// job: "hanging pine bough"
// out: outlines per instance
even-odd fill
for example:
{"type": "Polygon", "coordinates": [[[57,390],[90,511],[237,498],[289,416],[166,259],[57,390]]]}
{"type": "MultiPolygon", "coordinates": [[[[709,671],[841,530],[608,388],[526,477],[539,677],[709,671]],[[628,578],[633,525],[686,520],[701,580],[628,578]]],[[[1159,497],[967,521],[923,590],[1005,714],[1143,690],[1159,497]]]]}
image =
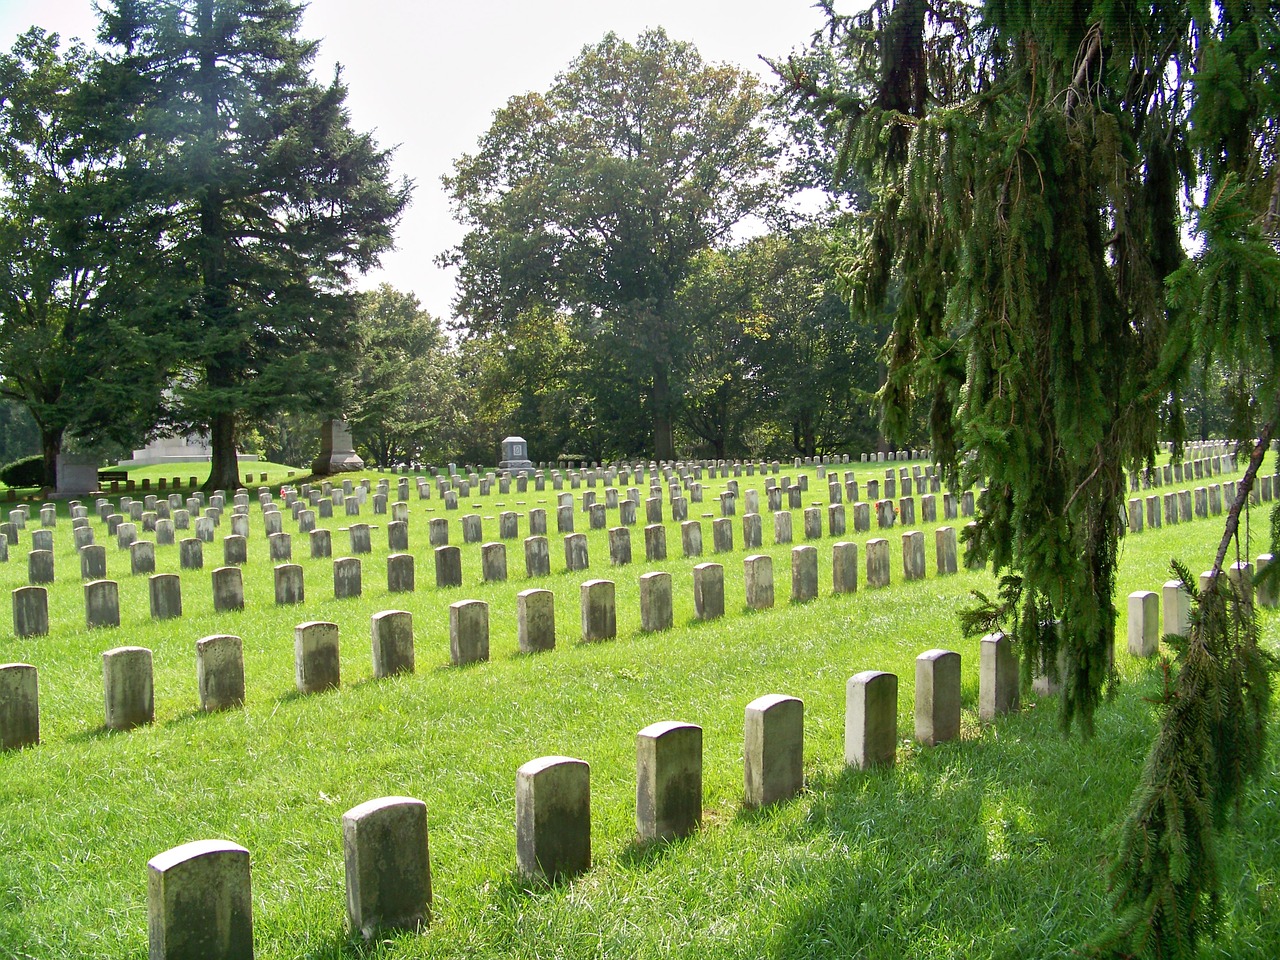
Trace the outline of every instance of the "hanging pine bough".
{"type": "MultiPolygon", "coordinates": [[[[1203,937],[1213,932],[1218,919],[1219,877],[1213,837],[1248,782],[1262,772],[1275,657],[1259,646],[1258,620],[1252,598],[1255,584],[1224,575],[1224,561],[1233,542],[1239,559],[1238,521],[1269,443],[1274,420],[1258,443],[1233,504],[1213,567],[1198,586],[1185,566],[1175,561],[1172,571],[1190,593],[1192,606],[1188,638],[1164,638],[1176,651],[1176,674],[1167,677],[1160,725],[1126,818],[1119,829],[1120,849],[1110,868],[1110,884],[1119,921],[1097,951],[1119,956],[1194,957],[1203,937]]],[[[1280,509],[1278,505],[1271,514],[1271,552],[1280,554],[1280,509]]],[[[1274,583],[1280,571],[1269,568],[1261,575],[1274,583]]]]}
{"type": "MultiPolygon", "coordinates": [[[[1024,672],[1063,666],[1063,721],[1088,731],[1112,675],[1115,575],[1127,470],[1152,464],[1162,423],[1179,452],[1185,429],[1182,400],[1196,370],[1219,369],[1230,388],[1234,436],[1254,436],[1256,420],[1269,418],[1229,516],[1210,589],[1197,592],[1196,627],[1180,652],[1155,743],[1124,827],[1110,878],[1120,922],[1097,951],[1188,957],[1213,926],[1219,893],[1213,827],[1260,766],[1274,662],[1259,646],[1252,609],[1231,593],[1221,567],[1280,409],[1280,164],[1274,132],[1280,121],[1280,24],[1271,5],[1230,2],[1152,5],[878,0],[865,13],[841,18],[825,5],[830,27],[810,51],[776,67],[796,105],[839,132],[838,177],[850,170],[864,179],[873,201],[841,266],[852,310],[864,313],[896,303],[883,399],[885,432],[900,435],[916,403],[927,399],[933,450],[950,484],[983,484],[980,518],[966,539],[1000,577],[998,594],[963,616],[966,630],[1002,625],[1021,643],[1024,672]],[[1193,259],[1182,251],[1181,198],[1205,198],[1195,224],[1202,247],[1193,259]]],[[[1280,513],[1273,516],[1273,554],[1280,545],[1280,513]]]]}
{"type": "MultiPolygon", "coordinates": [[[[1180,45],[1150,42],[1132,28],[1132,10],[1113,11],[1114,22],[1088,22],[1054,4],[1005,4],[980,8],[964,3],[883,0],[856,17],[831,16],[830,42],[842,45],[852,71],[839,78],[849,89],[831,89],[797,57],[779,69],[800,106],[843,129],[842,161],[865,179],[874,200],[841,270],[854,311],[867,313],[897,302],[882,398],[886,434],[902,436],[916,403],[927,399],[933,450],[949,483],[984,486],[977,523],[965,531],[969,549],[1008,576],[1001,605],[1013,620],[1027,670],[1056,663],[1063,647],[1063,723],[1091,732],[1094,713],[1112,677],[1115,575],[1126,488],[1125,472],[1153,459],[1164,391],[1155,381],[1168,324],[1161,281],[1179,262],[1175,157],[1181,108],[1164,96],[1180,45]]],[[[1180,37],[1188,20],[1182,20],[1156,35],[1180,37]]]]}

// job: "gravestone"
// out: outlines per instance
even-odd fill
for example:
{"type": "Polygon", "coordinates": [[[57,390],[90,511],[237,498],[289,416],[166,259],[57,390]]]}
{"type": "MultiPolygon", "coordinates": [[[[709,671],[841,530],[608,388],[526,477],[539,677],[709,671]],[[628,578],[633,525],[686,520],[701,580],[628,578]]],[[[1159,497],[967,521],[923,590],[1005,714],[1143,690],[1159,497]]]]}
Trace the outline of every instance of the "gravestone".
{"type": "Polygon", "coordinates": [[[744,581],[746,605],[749,609],[758,610],[772,608],[775,598],[772,559],[769,555],[753,555],[744,558],[744,581]]]}
{"type": "Polygon", "coordinates": [[[214,612],[224,612],[244,610],[244,594],[241,570],[238,566],[223,566],[213,570],[211,576],[214,612]]]}
{"type": "Polygon", "coordinates": [[[529,578],[550,575],[549,545],[546,536],[529,536],[524,542],[526,574],[529,578]]]}
{"type": "Polygon", "coordinates": [[[130,547],[131,573],[136,576],[141,575],[149,575],[155,572],[155,544],[150,541],[135,541],[130,547]]]}
{"type": "Polygon", "coordinates": [[[707,620],[716,619],[724,615],[724,576],[723,565],[716,563],[703,563],[693,566],[693,576],[695,613],[699,620],[707,620]]]}
{"type": "Polygon", "coordinates": [[[334,596],[337,600],[356,598],[362,596],[362,566],[360,558],[350,557],[343,557],[333,560],[333,571],[334,596]]]}
{"type": "Polygon", "coordinates": [[[867,584],[869,588],[880,588],[887,587],[890,582],[889,542],[885,539],[877,538],[866,541],[865,545],[867,568],[867,584]]]}
{"type": "Polygon", "coordinates": [[[584,581],[580,588],[580,603],[582,639],[585,643],[611,639],[616,636],[616,620],[615,585],[613,581],[602,579],[584,581]]]}
{"type": "Polygon", "coordinates": [[[111,649],[103,653],[104,699],[105,727],[114,730],[128,730],[151,723],[154,717],[153,659],[151,650],[133,645],[111,649]]]}
{"type": "Polygon", "coordinates": [[[347,811],[342,818],[348,924],[366,941],[378,939],[383,931],[401,930],[416,931],[429,925],[432,896],[426,805],[413,798],[393,796],[368,801],[347,811]]]}
{"type": "Polygon", "coordinates": [[[339,688],[340,684],[339,628],[336,623],[320,621],[310,621],[298,624],[295,628],[295,678],[297,691],[302,694],[311,694],[339,688]]]}
{"type": "Polygon", "coordinates": [[[1160,595],[1152,591],[1136,591],[1128,595],[1128,650],[1131,655],[1139,657],[1151,657],[1158,653],[1160,636],[1159,625],[1160,595]]]}
{"type": "Polygon", "coordinates": [[[273,568],[274,579],[275,601],[277,605],[289,605],[303,603],[305,599],[304,578],[302,565],[282,562],[273,568]]]}
{"type": "Polygon", "coordinates": [[[46,636],[49,630],[47,589],[42,586],[24,586],[12,590],[13,627],[16,637],[46,636]]]}
{"type": "Polygon", "coordinates": [[[818,594],[818,574],[817,551],[813,546],[806,545],[793,548],[791,552],[791,570],[792,574],[791,595],[791,603],[803,603],[815,599],[818,594]]]}
{"type": "Polygon", "coordinates": [[[564,543],[566,568],[571,571],[587,570],[589,567],[588,546],[586,534],[571,534],[564,537],[564,543]]]}
{"type": "Polygon", "coordinates": [[[149,579],[149,601],[151,617],[157,620],[177,618],[182,616],[181,579],[177,574],[154,574],[149,579]]]}
{"type": "Polygon", "coordinates": [[[28,559],[28,580],[30,584],[48,584],[54,582],[54,555],[52,551],[47,549],[36,549],[29,552],[28,559]]]}
{"type": "Polygon", "coordinates": [[[415,588],[415,561],[412,554],[404,553],[397,553],[388,555],[387,562],[387,574],[388,592],[413,592],[415,588]]]}
{"type": "Polygon", "coordinates": [[[916,657],[915,712],[915,739],[929,746],[959,737],[960,732],[961,706],[961,656],[956,652],[933,648],[916,657]]]}
{"type": "Polygon", "coordinates": [[[218,711],[244,705],[245,691],[242,642],[240,637],[229,635],[214,635],[205,637],[197,641],[197,680],[200,709],[207,712],[218,711]]]}
{"type": "Polygon", "coordinates": [[[221,840],[200,840],[173,848],[149,860],[147,885],[149,960],[250,960],[253,956],[253,928],[249,852],[239,845],[221,840]]]}
{"type": "Polygon", "coordinates": [[[35,666],[23,663],[0,664],[0,751],[16,750],[39,742],[38,670],[35,666]]]}
{"type": "Polygon", "coordinates": [[[833,592],[838,594],[843,593],[853,593],[857,591],[858,579],[858,548],[856,543],[848,542],[839,542],[833,545],[832,561],[833,577],[833,592]]]}
{"type": "Polygon", "coordinates": [[[449,627],[451,659],[455,666],[462,666],[475,662],[483,662],[489,660],[489,610],[487,602],[476,600],[463,600],[449,605],[449,627]]]}
{"type": "MultiPolygon", "coordinates": [[[[180,541],[179,545],[180,569],[203,569],[203,543],[200,539],[192,538],[187,538],[180,541]]],[[[104,557],[103,572],[105,576],[105,555],[104,557]]],[[[84,548],[88,550],[93,548],[84,548]]]]}
{"type": "Polygon", "coordinates": [[[654,571],[642,575],[639,579],[641,618],[641,630],[648,632],[652,632],[670,629],[673,624],[672,581],[669,573],[654,571]]]}
{"type": "Polygon", "coordinates": [[[553,881],[589,870],[591,860],[590,767],[585,761],[561,756],[547,756],[525,763],[517,771],[516,796],[516,826],[517,866],[522,877],[553,881]]]}
{"type": "Polygon", "coordinates": [[[702,801],[702,728],[693,724],[676,721],[663,721],[646,726],[637,734],[637,790],[636,813],[637,832],[641,841],[675,839],[690,834],[700,825],[702,801]]]}
{"type": "Polygon", "coordinates": [[[1018,709],[1020,705],[1019,662],[1018,654],[1011,641],[1000,631],[983,637],[980,644],[979,701],[979,719],[986,721],[1018,709]]]}
{"type": "Polygon", "coordinates": [[[435,548],[434,553],[436,588],[457,587],[462,587],[462,581],[461,549],[457,546],[441,546],[435,548]]]}
{"type": "Polygon", "coordinates": [[[554,608],[554,595],[550,590],[540,589],[528,589],[517,594],[517,627],[519,651],[528,654],[554,649],[555,643],[554,608]]]}
{"type": "Polygon", "coordinates": [[[845,750],[846,765],[866,769],[876,766],[893,766],[896,759],[897,733],[897,676],[892,673],[870,670],[855,675],[848,680],[846,687],[845,750]]]}
{"type": "Polygon", "coordinates": [[[402,673],[413,673],[415,665],[414,638],[411,613],[404,611],[388,610],[374,614],[371,619],[371,629],[373,674],[376,679],[383,679],[402,673]]]}
{"type": "Polygon", "coordinates": [[[744,724],[744,801],[747,806],[758,807],[775,803],[799,793],[803,786],[803,702],[797,698],[778,694],[770,694],[755,699],[746,706],[744,724]]]}

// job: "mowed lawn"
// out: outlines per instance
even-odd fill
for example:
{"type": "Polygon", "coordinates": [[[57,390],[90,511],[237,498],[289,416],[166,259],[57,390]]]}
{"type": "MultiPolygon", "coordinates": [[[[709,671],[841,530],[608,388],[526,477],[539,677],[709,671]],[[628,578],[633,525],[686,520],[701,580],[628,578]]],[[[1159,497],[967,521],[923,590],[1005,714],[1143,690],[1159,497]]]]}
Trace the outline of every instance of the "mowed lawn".
{"type": "MultiPolygon", "coordinates": [[[[55,532],[57,580],[50,592],[50,635],[15,639],[7,610],[0,613],[0,662],[31,662],[40,669],[42,744],[0,756],[0,958],[146,957],[146,860],[185,841],[217,837],[245,845],[252,855],[256,953],[260,958],[413,957],[1074,957],[1111,919],[1104,868],[1154,730],[1162,668],[1127,655],[1125,596],[1136,589],[1160,590],[1175,556],[1196,572],[1209,566],[1221,532],[1220,516],[1128,537],[1118,586],[1118,696],[1100,710],[1094,739],[1060,735],[1057,698],[1024,697],[1022,712],[985,725],[977,723],[978,641],[960,636],[956,615],[974,589],[993,590],[988,572],[935,576],[933,524],[924,525],[929,577],[904,584],[900,527],[859,532],[818,540],[820,598],[800,606],[789,603],[791,545],[776,545],[766,511],[762,552],[773,555],[777,603],[771,611],[745,611],[740,497],[732,553],[713,555],[710,518],[703,519],[704,557],[687,560],[664,494],[668,561],[644,563],[645,482],[629,567],[610,568],[605,531],[589,531],[590,571],[567,574],[552,491],[467,498],[447,515],[437,493],[408,501],[417,592],[386,592],[387,515],[358,517],[375,526],[360,599],[334,600],[331,559],[315,559],[286,509],[284,525],[306,577],[306,603],[277,608],[261,512],[252,494],[245,611],[213,614],[209,571],[220,564],[231,499],[200,571],[181,571],[185,616],[151,622],[146,585],[91,510],[91,523],[121,593],[121,628],[86,631],[79,568],[64,505],[55,532]],[[434,894],[432,926],[357,949],[346,932],[340,816],[354,805],[388,794],[420,798],[428,807],[434,894]],[[526,885],[515,873],[515,770],[528,760],[554,753],[591,763],[593,869],[556,886],[526,885]],[[704,812],[701,830],[677,842],[648,846],[635,843],[635,736],[644,725],[674,718],[704,727],[704,812]],[[743,707],[764,693],[789,693],[805,701],[805,793],[764,811],[743,809],[743,707]],[[520,540],[508,541],[508,582],[482,584],[478,544],[463,545],[463,588],[437,591],[426,519],[448,516],[451,543],[462,544],[460,517],[480,512],[486,541],[498,540],[498,511],[519,511],[521,539],[532,507],[547,509],[553,576],[527,580],[520,540]],[[880,772],[846,771],[843,761],[845,681],[867,668],[899,675],[897,766],[880,772]],[[964,737],[932,749],[913,744],[914,658],[938,646],[963,655],[964,737]],[[157,722],[126,734],[103,732],[101,653],[125,644],[154,650],[157,722]],[[243,708],[206,716],[197,710],[195,642],[218,632],[243,637],[248,700],[243,708]],[[341,627],[342,689],[303,698],[294,692],[294,625],[328,619],[341,627]],[[369,617],[382,609],[410,610],[415,624],[416,673],[373,681],[369,617]],[[458,669],[449,663],[448,604],[467,598],[490,603],[490,661],[458,669]],[[516,652],[516,592],[535,585],[555,592],[558,647],[531,657],[516,652]],[[579,584],[598,576],[617,581],[618,638],[580,644],[579,584]],[[674,576],[675,629],[641,633],[637,578],[651,569],[674,576]],[[709,623],[694,620],[692,566],[703,560],[725,564],[726,617],[709,623]],[[860,591],[835,597],[831,590],[831,545],[840,539],[859,543],[860,591]],[[878,535],[890,539],[892,585],[875,591],[865,587],[865,540],[878,535]]],[[[1207,956],[1274,958],[1280,948],[1280,755],[1274,736],[1262,785],[1248,792],[1222,846],[1224,924],[1207,956]]],[[[22,585],[37,511],[0,573],[7,590],[22,585]]],[[[1267,504],[1251,513],[1249,560],[1265,550],[1267,504]]],[[[157,571],[179,573],[178,546],[157,547],[157,571]]],[[[332,518],[334,558],[348,553],[345,515],[332,518]]],[[[806,506],[827,503],[827,485],[810,470],[806,506]]],[[[715,479],[689,517],[717,512],[715,479]]],[[[1280,615],[1264,612],[1264,636],[1277,649],[1280,615]]],[[[883,482],[885,464],[839,467],[883,482]]],[[[798,509],[794,545],[805,543],[798,509]]]]}

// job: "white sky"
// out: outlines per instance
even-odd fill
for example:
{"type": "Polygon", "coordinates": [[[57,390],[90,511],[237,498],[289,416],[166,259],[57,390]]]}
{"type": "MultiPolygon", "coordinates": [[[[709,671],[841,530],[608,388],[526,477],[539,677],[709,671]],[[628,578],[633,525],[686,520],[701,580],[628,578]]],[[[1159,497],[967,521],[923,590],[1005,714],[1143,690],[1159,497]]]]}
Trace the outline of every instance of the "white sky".
{"type": "MultiPolygon", "coordinates": [[[[472,151],[497,110],[513,95],[546,88],[585,45],[597,42],[609,29],[630,40],[648,26],[663,26],[672,38],[693,41],[706,61],[733,63],[762,74],[767,70],[758,55],[778,56],[804,44],[822,24],[822,14],[807,0],[491,0],[476,3],[429,0],[311,0],[303,22],[303,37],[322,40],[315,72],[320,81],[330,78],[335,61],[343,65],[354,127],[374,133],[381,146],[397,145],[395,170],[417,182],[413,201],[397,232],[397,249],[384,257],[382,269],[360,280],[361,288],[385,281],[416,294],[429,312],[448,319],[455,279],[432,262],[437,254],[461,239],[461,227],[452,219],[440,179],[457,156],[472,151]]],[[[32,25],[88,41],[95,37],[97,24],[93,0],[0,0],[0,49],[9,50],[15,37],[32,25]]]]}

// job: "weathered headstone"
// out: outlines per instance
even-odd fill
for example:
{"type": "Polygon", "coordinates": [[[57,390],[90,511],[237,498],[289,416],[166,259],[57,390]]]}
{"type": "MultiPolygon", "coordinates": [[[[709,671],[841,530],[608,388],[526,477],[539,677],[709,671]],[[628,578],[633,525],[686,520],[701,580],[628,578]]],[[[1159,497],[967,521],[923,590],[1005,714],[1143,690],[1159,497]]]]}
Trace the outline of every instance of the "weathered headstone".
{"type": "Polygon", "coordinates": [[[151,617],[156,620],[163,620],[181,617],[183,612],[181,593],[181,578],[176,574],[154,574],[149,579],[149,603],[151,617]]]}
{"type": "Polygon", "coordinates": [[[254,953],[249,851],[236,844],[220,840],[201,840],[177,846],[148,861],[148,927],[150,960],[252,960],[254,953]]]}
{"type": "Polygon", "coordinates": [[[403,930],[416,931],[429,925],[432,898],[427,814],[424,802],[412,798],[393,796],[368,801],[347,811],[342,820],[348,922],[352,930],[367,941],[377,939],[383,931],[403,930]]]}
{"type": "Polygon", "coordinates": [[[387,610],[375,613],[371,618],[372,663],[374,679],[382,679],[403,673],[414,673],[415,657],[412,615],[406,611],[387,610]]]}
{"type": "Polygon", "coordinates": [[[338,419],[325,420],[321,427],[320,438],[320,453],[312,465],[312,473],[323,476],[364,469],[364,462],[355,452],[349,427],[345,420],[338,419]]]}
{"type": "Polygon", "coordinates": [[[457,587],[462,587],[461,547],[456,546],[439,546],[434,551],[436,588],[457,587]]]}
{"type": "Polygon", "coordinates": [[[877,538],[866,541],[865,547],[867,568],[867,584],[869,588],[881,588],[889,586],[890,579],[889,542],[882,538],[877,538]]]}
{"type": "Polygon", "coordinates": [[[854,675],[847,682],[846,691],[845,744],[845,763],[864,770],[874,766],[891,766],[895,764],[897,740],[897,676],[891,673],[871,670],[854,675]]]}
{"type": "Polygon", "coordinates": [[[85,583],[83,588],[86,619],[86,624],[89,629],[119,627],[120,623],[118,592],[118,585],[115,581],[103,579],[85,583]]]}
{"type": "Polygon", "coordinates": [[[108,729],[127,730],[151,723],[154,717],[153,657],[150,649],[133,646],[113,648],[103,653],[104,699],[105,725],[108,729]]]}
{"type": "Polygon", "coordinates": [[[470,663],[487,661],[489,657],[489,608],[486,602],[478,600],[463,600],[449,605],[449,627],[451,659],[455,666],[462,666],[470,663]]]}
{"type": "Polygon", "coordinates": [[[551,755],[526,763],[517,771],[517,863],[523,877],[553,880],[589,870],[591,860],[589,765],[582,760],[551,755]]]}
{"type": "Polygon", "coordinates": [[[961,704],[961,656],[956,652],[933,648],[917,656],[915,672],[915,739],[930,746],[959,737],[960,732],[961,704]]]}
{"type": "Polygon", "coordinates": [[[663,721],[646,726],[637,734],[637,796],[636,813],[637,831],[641,840],[665,840],[679,838],[696,830],[701,821],[702,791],[702,728],[693,724],[676,721],[663,721]]]}
{"type": "Polygon", "coordinates": [[[1136,591],[1128,595],[1128,650],[1131,655],[1139,657],[1152,657],[1158,652],[1160,639],[1159,626],[1160,595],[1152,591],[1136,591]]]}
{"type": "Polygon", "coordinates": [[[586,534],[568,534],[564,539],[566,568],[571,571],[580,571],[589,569],[588,546],[586,534]]]}
{"type": "Polygon", "coordinates": [[[274,581],[275,599],[276,605],[290,605],[304,602],[305,596],[303,568],[300,564],[285,563],[276,565],[273,569],[274,581]]]}
{"type": "Polygon", "coordinates": [[[753,700],[745,709],[744,736],[744,792],[746,805],[756,807],[768,805],[788,798],[798,793],[803,788],[803,702],[798,698],[777,694],[769,694],[753,700]]]}
{"type": "Polygon", "coordinates": [[[858,548],[856,543],[850,542],[838,542],[833,547],[832,563],[833,575],[833,593],[856,593],[858,584],[858,548]]]}
{"type": "Polygon", "coordinates": [[[791,603],[803,603],[815,599],[818,593],[818,568],[816,547],[806,545],[793,548],[791,552],[791,570],[792,574],[791,593],[791,603]]]}
{"type": "Polygon", "coordinates": [[[214,569],[211,576],[214,608],[215,612],[235,611],[244,609],[244,595],[242,574],[239,566],[225,566],[214,569]]]}
{"type": "Polygon", "coordinates": [[[582,636],[583,642],[592,642],[615,638],[616,631],[615,585],[613,581],[603,579],[587,580],[580,586],[580,601],[582,636]]]}
{"type": "Polygon", "coordinates": [[[319,621],[308,621],[295,626],[295,678],[297,691],[302,694],[310,694],[338,688],[340,684],[340,661],[339,628],[336,623],[319,621]]]}
{"type": "Polygon", "coordinates": [[[654,571],[642,575],[639,579],[641,618],[641,630],[648,632],[652,632],[670,629],[673,624],[672,581],[669,573],[654,571]]]}
{"type": "Polygon", "coordinates": [[[987,721],[1004,714],[1015,711],[1020,707],[1019,662],[1017,652],[1012,643],[1003,633],[998,632],[983,637],[980,646],[979,697],[979,716],[982,721],[987,721]]]}
{"type": "Polygon", "coordinates": [[[197,680],[200,709],[207,712],[217,711],[243,705],[245,698],[245,685],[242,642],[240,637],[229,635],[215,635],[205,637],[197,641],[197,680]]]}
{"type": "Polygon", "coordinates": [[[746,604],[748,608],[755,610],[768,609],[774,605],[775,597],[772,558],[767,555],[754,555],[744,558],[744,583],[746,604]]]}
{"type": "Polygon", "coordinates": [[[0,664],[0,751],[16,750],[39,742],[39,730],[38,672],[35,666],[23,663],[0,664]]]}
{"type": "Polygon", "coordinates": [[[554,595],[551,591],[543,589],[528,589],[517,594],[517,622],[518,646],[520,651],[527,654],[555,649],[554,595]]]}

